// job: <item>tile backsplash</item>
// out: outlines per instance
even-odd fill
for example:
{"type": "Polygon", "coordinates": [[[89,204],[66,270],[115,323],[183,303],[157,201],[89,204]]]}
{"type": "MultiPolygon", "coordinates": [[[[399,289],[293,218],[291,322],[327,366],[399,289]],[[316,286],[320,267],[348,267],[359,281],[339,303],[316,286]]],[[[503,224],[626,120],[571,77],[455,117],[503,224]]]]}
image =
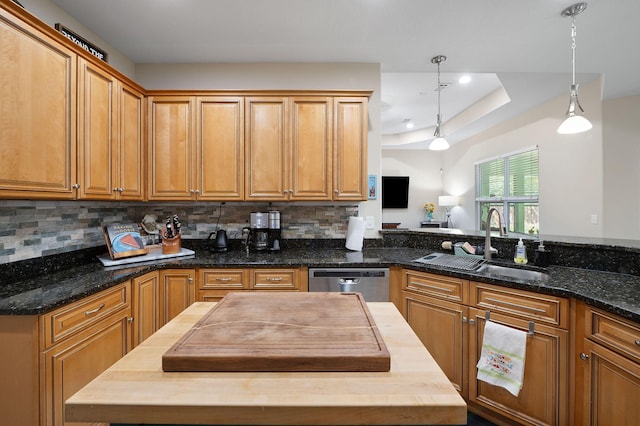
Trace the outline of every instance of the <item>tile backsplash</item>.
{"type": "MultiPolygon", "coordinates": [[[[249,225],[249,216],[251,211],[266,211],[270,209],[267,203],[182,203],[175,202],[155,203],[64,201],[44,201],[0,200],[0,264],[104,245],[102,225],[113,223],[139,223],[146,214],[156,215],[160,224],[168,216],[176,214],[181,218],[184,239],[205,239],[215,230],[218,219],[220,228],[225,229],[230,238],[239,238],[242,228],[249,225]]],[[[358,215],[358,205],[302,205],[281,203],[270,208],[281,211],[282,234],[284,239],[336,239],[345,238],[349,216],[358,215]]]]}

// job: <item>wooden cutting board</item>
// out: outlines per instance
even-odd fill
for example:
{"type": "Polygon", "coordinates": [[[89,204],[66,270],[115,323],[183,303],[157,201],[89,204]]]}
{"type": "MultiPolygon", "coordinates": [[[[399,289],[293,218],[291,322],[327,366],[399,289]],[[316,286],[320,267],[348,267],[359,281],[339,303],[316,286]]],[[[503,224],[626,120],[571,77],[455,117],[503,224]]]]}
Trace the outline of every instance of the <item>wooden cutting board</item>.
{"type": "Polygon", "coordinates": [[[227,295],[172,347],[162,356],[163,371],[390,371],[390,355],[361,294],[352,293],[237,292],[227,295]]]}

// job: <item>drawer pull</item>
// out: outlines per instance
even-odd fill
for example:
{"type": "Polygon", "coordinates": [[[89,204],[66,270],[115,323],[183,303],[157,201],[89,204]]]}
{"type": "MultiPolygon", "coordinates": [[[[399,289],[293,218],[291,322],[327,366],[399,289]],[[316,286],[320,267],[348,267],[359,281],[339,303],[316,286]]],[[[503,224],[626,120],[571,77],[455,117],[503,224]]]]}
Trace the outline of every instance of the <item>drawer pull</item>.
{"type": "Polygon", "coordinates": [[[103,302],[101,305],[94,309],[93,310],[85,311],[85,316],[88,316],[98,312],[99,311],[105,307],[105,305],[103,302]]]}
{"type": "Polygon", "coordinates": [[[452,289],[439,287],[417,282],[411,282],[410,284],[417,287],[422,287],[427,288],[441,292],[453,293],[452,292],[454,291],[452,289]]]}
{"type": "Polygon", "coordinates": [[[266,277],[265,280],[268,281],[281,281],[284,279],[281,277],[266,277]]]}
{"type": "Polygon", "coordinates": [[[233,279],[230,277],[218,277],[214,280],[219,281],[223,281],[225,282],[230,281],[233,279]]]}
{"type": "Polygon", "coordinates": [[[517,308],[522,309],[528,310],[540,313],[544,313],[547,312],[543,309],[528,306],[510,302],[505,301],[492,298],[486,298],[487,301],[495,303],[499,305],[504,305],[517,308]]]}

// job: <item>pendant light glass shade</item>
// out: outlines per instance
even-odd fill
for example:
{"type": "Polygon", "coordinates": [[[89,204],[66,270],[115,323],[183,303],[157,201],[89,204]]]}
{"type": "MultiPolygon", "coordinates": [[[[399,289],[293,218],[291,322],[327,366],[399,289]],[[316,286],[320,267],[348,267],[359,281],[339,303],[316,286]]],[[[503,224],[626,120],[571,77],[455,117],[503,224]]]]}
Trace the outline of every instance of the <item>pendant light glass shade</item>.
{"type": "Polygon", "coordinates": [[[449,149],[450,145],[441,133],[441,126],[440,103],[440,94],[441,90],[440,75],[440,63],[446,61],[446,57],[442,55],[439,55],[432,58],[431,61],[432,63],[437,64],[437,81],[438,103],[438,110],[436,128],[434,134],[435,138],[429,145],[429,150],[438,151],[449,149]]]}
{"type": "Polygon", "coordinates": [[[578,114],[584,112],[578,100],[578,87],[575,76],[575,59],[576,35],[575,16],[579,14],[585,10],[587,6],[587,2],[581,2],[568,7],[561,12],[561,16],[572,18],[571,32],[572,42],[572,84],[570,90],[570,102],[566,113],[567,117],[557,129],[557,133],[562,134],[575,134],[590,130],[593,126],[588,119],[583,116],[578,114]]]}

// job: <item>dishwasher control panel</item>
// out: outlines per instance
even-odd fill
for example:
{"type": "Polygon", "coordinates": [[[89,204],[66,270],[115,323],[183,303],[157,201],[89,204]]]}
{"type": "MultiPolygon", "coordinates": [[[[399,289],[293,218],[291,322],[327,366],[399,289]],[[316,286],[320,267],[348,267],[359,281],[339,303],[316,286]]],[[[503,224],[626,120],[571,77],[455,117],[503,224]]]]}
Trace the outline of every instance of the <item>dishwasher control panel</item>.
{"type": "Polygon", "coordinates": [[[358,292],[362,294],[366,302],[389,302],[389,268],[309,268],[309,292],[358,292]]]}

